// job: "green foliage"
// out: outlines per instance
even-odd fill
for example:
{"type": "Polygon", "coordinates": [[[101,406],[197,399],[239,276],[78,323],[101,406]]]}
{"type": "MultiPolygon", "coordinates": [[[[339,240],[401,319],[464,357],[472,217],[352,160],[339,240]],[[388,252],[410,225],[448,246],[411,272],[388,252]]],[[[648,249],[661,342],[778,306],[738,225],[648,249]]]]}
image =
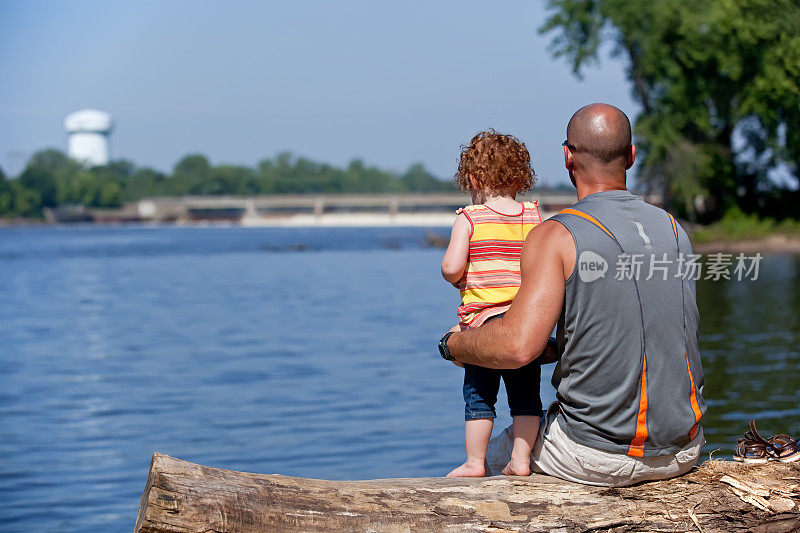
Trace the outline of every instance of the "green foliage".
{"type": "Polygon", "coordinates": [[[142,168],[135,171],[132,176],[125,181],[125,186],[122,191],[121,198],[124,201],[132,201],[153,195],[157,191],[162,191],[165,189],[164,184],[167,176],[160,172],[147,168],[142,168]]]}
{"type": "Polygon", "coordinates": [[[697,230],[692,236],[692,240],[698,243],[716,241],[730,242],[745,239],[755,239],[778,233],[790,235],[800,236],[800,221],[788,219],[779,222],[772,218],[760,218],[754,214],[746,214],[738,208],[733,208],[726,213],[722,219],[715,223],[697,230]]]}
{"type": "Polygon", "coordinates": [[[14,203],[14,192],[12,186],[6,178],[2,168],[0,168],[0,217],[7,217],[13,215],[14,203]]]}
{"type": "Polygon", "coordinates": [[[176,164],[170,176],[148,168],[138,168],[131,162],[120,160],[105,166],[88,168],[73,161],[57,150],[48,149],[34,154],[19,178],[8,182],[0,172],[0,217],[40,217],[42,207],[77,205],[89,207],[117,207],[124,201],[134,201],[146,197],[184,195],[231,195],[412,192],[454,191],[454,183],[438,180],[419,164],[412,165],[402,176],[367,165],[360,160],[352,160],[345,169],[315,162],[306,158],[296,158],[287,152],[278,154],[275,158],[262,160],[255,168],[231,165],[213,165],[201,154],[188,154],[176,164]]]}
{"type": "Polygon", "coordinates": [[[18,179],[12,182],[12,190],[13,206],[12,211],[9,215],[24,217],[42,217],[42,197],[37,191],[27,188],[20,184],[18,179]]]}
{"type": "Polygon", "coordinates": [[[418,163],[411,166],[403,175],[401,179],[405,185],[407,190],[421,192],[433,192],[442,190],[441,181],[437,179],[425,169],[422,164],[418,163]]]}
{"type": "Polygon", "coordinates": [[[568,58],[577,75],[585,65],[598,61],[602,42],[611,42],[613,53],[625,57],[633,93],[644,110],[634,123],[641,163],[639,179],[649,188],[662,190],[684,215],[694,216],[694,196],[706,196],[710,215],[717,218],[734,206],[750,212],[760,211],[759,195],[777,186],[769,179],[769,173],[782,165],[800,179],[800,5],[794,0],[717,0],[713,2],[690,2],[683,0],[547,0],[551,15],[539,31],[556,33],[551,45],[555,56],[568,58]]]}
{"type": "Polygon", "coordinates": [[[26,168],[16,182],[20,187],[34,191],[38,194],[41,207],[55,207],[59,202],[59,194],[57,180],[60,176],[67,174],[66,170],[69,162],[63,154],[53,149],[49,149],[34,154],[26,168]]]}

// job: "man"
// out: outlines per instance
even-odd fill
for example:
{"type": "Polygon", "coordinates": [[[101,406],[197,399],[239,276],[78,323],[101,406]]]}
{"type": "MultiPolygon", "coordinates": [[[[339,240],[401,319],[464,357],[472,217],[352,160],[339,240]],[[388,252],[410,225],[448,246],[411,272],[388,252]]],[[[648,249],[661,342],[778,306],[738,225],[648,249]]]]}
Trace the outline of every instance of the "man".
{"type": "MultiPolygon", "coordinates": [[[[545,415],[532,455],[531,470],[582,483],[609,486],[627,485],[650,479],[662,479],[682,474],[696,463],[704,438],[699,423],[706,409],[702,396],[704,381],[697,340],[698,320],[694,282],[684,272],[693,259],[689,237],[668,213],[641,200],[626,189],[626,171],[634,164],[635,154],[628,117],[612,105],[592,104],[577,111],[570,120],[564,145],[565,164],[580,201],[539,225],[528,235],[521,254],[522,287],[505,316],[474,330],[447,333],[439,344],[444,358],[491,368],[517,368],[529,363],[542,353],[556,324],[560,358],[553,375],[558,400],[545,415]]],[[[493,473],[507,463],[512,440],[508,429],[491,442],[486,464],[493,473]]]]}

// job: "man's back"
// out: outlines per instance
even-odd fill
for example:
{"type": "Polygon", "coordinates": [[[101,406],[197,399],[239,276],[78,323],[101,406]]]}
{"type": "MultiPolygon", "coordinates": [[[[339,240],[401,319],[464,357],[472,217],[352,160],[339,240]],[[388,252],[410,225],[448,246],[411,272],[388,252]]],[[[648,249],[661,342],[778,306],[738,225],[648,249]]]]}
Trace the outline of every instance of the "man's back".
{"type": "Polygon", "coordinates": [[[570,438],[587,446],[636,457],[674,454],[694,437],[705,407],[702,397],[703,373],[697,346],[698,317],[693,281],[682,276],[691,246],[685,233],[666,212],[648,204],[624,189],[594,193],[553,217],[571,232],[576,245],[576,263],[573,273],[566,282],[563,316],[559,324],[559,347],[563,352],[553,377],[561,410],[562,427],[570,438]]]}

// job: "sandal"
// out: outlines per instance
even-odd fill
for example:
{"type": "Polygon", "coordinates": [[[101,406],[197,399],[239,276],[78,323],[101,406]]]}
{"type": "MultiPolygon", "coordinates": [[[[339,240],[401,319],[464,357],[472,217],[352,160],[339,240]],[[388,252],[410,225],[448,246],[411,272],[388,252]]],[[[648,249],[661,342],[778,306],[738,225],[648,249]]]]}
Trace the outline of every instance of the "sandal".
{"type": "Polygon", "coordinates": [[[749,439],[747,433],[745,438],[739,438],[733,456],[733,460],[741,462],[755,464],[760,464],[768,462],[770,457],[767,451],[767,446],[763,443],[749,439]]]}
{"type": "Polygon", "coordinates": [[[768,441],[771,447],[767,451],[771,458],[786,463],[792,462],[800,460],[800,450],[798,447],[798,441],[785,434],[781,434],[771,437],[768,441]]]}
{"type": "Polygon", "coordinates": [[[765,439],[758,433],[754,420],[749,421],[750,430],[745,433],[744,438],[739,438],[734,454],[734,460],[750,463],[763,463],[771,460],[775,460],[787,463],[800,460],[800,449],[798,449],[798,441],[785,434],[781,434],[765,439]]]}
{"type": "Polygon", "coordinates": [[[759,464],[768,462],[773,456],[773,445],[767,440],[762,437],[757,430],[754,419],[749,421],[750,430],[745,433],[743,438],[739,439],[733,456],[734,460],[742,462],[759,464]]]}

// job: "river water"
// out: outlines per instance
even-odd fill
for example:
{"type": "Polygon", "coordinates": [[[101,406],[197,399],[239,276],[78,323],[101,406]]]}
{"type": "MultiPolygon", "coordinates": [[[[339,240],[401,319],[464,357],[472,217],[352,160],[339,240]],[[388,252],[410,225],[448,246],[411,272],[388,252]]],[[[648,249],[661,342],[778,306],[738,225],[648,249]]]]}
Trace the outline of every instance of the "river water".
{"type": "MultiPolygon", "coordinates": [[[[0,229],[0,520],[4,531],[131,531],[153,451],[209,465],[237,470],[334,479],[440,476],[463,460],[463,406],[461,396],[461,370],[440,360],[434,344],[455,319],[458,292],[439,278],[440,249],[426,248],[424,230],[411,228],[307,229],[128,227],[36,227],[0,229]]],[[[765,431],[800,434],[800,258],[776,255],[762,260],[758,281],[703,281],[698,284],[707,401],[705,454],[726,455],[753,416],[765,431]]],[[[542,393],[545,404],[554,398],[548,366],[543,373],[542,393]]],[[[495,430],[510,422],[505,407],[495,430]]]]}

